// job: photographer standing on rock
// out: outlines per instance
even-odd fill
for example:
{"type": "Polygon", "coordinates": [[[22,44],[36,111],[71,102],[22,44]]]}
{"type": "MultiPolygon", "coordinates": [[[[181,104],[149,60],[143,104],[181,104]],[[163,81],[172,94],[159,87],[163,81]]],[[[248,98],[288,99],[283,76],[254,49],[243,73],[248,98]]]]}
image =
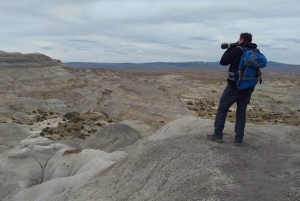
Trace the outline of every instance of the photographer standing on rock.
{"type": "Polygon", "coordinates": [[[225,66],[230,64],[228,72],[228,78],[227,80],[228,84],[224,90],[222,95],[220,101],[214,124],[214,134],[210,135],[206,135],[209,140],[215,141],[220,143],[223,142],[223,131],[226,119],[226,117],[230,107],[235,103],[237,104],[236,116],[235,133],[235,145],[240,146],[243,140],[246,121],[246,113],[247,105],[249,104],[252,92],[254,91],[254,88],[247,89],[243,90],[238,90],[236,83],[237,81],[235,76],[239,65],[240,59],[243,55],[243,48],[255,49],[258,46],[252,42],[252,35],[249,33],[241,33],[239,39],[237,43],[226,44],[222,44],[223,49],[227,48],[222,57],[220,61],[220,64],[225,66]]]}

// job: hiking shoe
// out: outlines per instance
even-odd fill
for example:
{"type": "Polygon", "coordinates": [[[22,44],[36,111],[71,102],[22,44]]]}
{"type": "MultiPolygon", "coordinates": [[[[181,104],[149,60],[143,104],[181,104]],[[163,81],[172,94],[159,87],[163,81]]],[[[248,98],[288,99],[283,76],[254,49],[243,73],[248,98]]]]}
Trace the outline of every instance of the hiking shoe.
{"type": "Polygon", "coordinates": [[[214,135],[207,135],[207,139],[212,141],[216,141],[217,142],[222,143],[223,141],[222,137],[217,137],[217,136],[213,134],[214,135]]]}
{"type": "Polygon", "coordinates": [[[234,145],[237,146],[241,146],[242,144],[242,142],[234,142],[234,145]]]}

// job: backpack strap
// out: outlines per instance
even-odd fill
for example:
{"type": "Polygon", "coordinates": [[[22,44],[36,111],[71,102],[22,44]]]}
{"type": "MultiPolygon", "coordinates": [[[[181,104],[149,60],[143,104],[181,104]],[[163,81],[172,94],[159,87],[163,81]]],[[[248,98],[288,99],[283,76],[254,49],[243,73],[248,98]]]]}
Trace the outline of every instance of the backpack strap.
{"type": "MultiPolygon", "coordinates": [[[[243,53],[240,59],[238,67],[239,66],[242,68],[245,66],[246,62],[244,54],[244,51],[248,49],[249,48],[244,48],[241,46],[236,46],[239,48],[243,51],[243,53]]],[[[237,71],[239,70],[241,69],[237,69],[237,71]]]]}
{"type": "Polygon", "coordinates": [[[235,46],[239,48],[243,51],[245,49],[241,46],[235,46]]]}
{"type": "Polygon", "coordinates": [[[262,84],[262,80],[261,76],[262,74],[260,70],[261,69],[257,69],[257,73],[256,71],[257,75],[258,79],[259,79],[259,83],[262,84]]]}
{"type": "MultiPolygon", "coordinates": [[[[239,70],[238,68],[234,71],[236,72],[228,72],[228,80],[235,81],[237,81],[237,75],[236,75],[239,70]]],[[[242,64],[243,60],[243,59],[240,59],[238,67],[239,66],[242,64]]],[[[240,48],[244,53],[244,51],[243,47],[239,46],[235,46],[238,48],[240,48]]],[[[244,56],[242,54],[241,58],[244,56]]]]}

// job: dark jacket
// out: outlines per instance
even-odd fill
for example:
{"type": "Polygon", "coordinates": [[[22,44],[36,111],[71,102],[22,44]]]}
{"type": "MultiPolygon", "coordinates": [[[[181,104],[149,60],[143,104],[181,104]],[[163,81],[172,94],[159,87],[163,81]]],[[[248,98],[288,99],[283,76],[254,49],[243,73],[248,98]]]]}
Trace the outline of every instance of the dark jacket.
{"type": "MultiPolygon", "coordinates": [[[[224,53],[220,61],[220,64],[226,66],[230,64],[228,71],[229,72],[229,76],[227,80],[229,86],[236,88],[236,81],[235,81],[232,79],[230,79],[231,75],[235,74],[237,70],[241,56],[243,55],[243,50],[239,47],[229,47],[224,53]]],[[[256,44],[247,42],[246,40],[238,46],[252,48],[256,48],[257,46],[256,44]]]]}

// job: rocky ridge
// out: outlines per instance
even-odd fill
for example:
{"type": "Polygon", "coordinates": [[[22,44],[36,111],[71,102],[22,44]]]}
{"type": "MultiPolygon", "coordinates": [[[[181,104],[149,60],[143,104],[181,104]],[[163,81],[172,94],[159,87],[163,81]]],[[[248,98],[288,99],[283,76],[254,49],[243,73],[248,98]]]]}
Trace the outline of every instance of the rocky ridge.
{"type": "Polygon", "coordinates": [[[206,140],[204,135],[211,134],[212,120],[187,117],[168,123],[151,136],[142,139],[120,151],[109,153],[98,150],[71,148],[69,146],[52,142],[46,138],[31,136],[14,149],[1,155],[0,164],[1,177],[0,195],[3,200],[31,200],[110,200],[114,201],[127,200],[263,200],[298,200],[300,196],[299,173],[300,154],[299,145],[299,128],[290,126],[267,125],[256,125],[248,124],[246,128],[246,139],[242,147],[237,147],[232,143],[234,126],[229,122],[226,129],[225,142],[221,144],[206,140]],[[9,169],[13,164],[23,169],[18,171],[9,169]],[[13,190],[7,191],[8,187],[13,190]]]}

